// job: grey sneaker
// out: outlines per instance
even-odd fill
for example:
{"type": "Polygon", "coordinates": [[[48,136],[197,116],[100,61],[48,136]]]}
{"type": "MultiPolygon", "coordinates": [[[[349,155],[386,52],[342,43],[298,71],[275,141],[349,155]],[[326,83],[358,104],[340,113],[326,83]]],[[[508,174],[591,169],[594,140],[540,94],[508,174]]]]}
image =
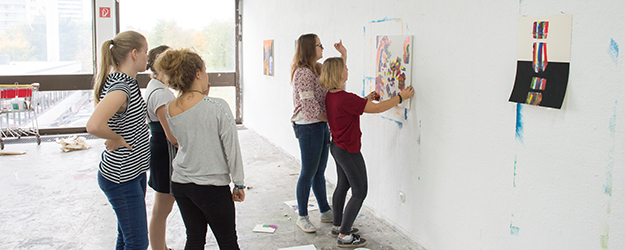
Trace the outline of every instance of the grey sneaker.
{"type": "MultiPolygon", "coordinates": [[[[339,230],[339,228],[332,227],[330,234],[331,235],[335,237],[338,237],[340,233],[339,230]]],[[[360,233],[358,228],[352,228],[350,232],[350,234],[355,235],[359,235],[359,233],[360,233]]]]}
{"type": "Polygon", "coordinates": [[[331,209],[325,212],[322,212],[320,216],[320,221],[324,223],[332,223],[333,221],[333,213],[331,209]]]}
{"type": "Polygon", "coordinates": [[[298,216],[298,218],[296,222],[297,226],[305,232],[308,233],[312,233],[316,232],[316,228],[310,221],[308,216],[298,216]]]}
{"type": "Polygon", "coordinates": [[[361,247],[366,245],[366,240],[358,235],[348,235],[344,237],[338,237],[337,244],[338,247],[346,248],[361,247]]]}

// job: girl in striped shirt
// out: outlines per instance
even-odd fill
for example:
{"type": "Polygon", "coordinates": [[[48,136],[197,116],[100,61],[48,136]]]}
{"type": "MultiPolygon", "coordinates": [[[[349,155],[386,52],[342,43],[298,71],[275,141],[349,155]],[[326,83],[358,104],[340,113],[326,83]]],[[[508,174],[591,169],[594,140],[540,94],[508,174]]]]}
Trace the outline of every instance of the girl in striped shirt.
{"type": "Polygon", "coordinates": [[[148,245],[147,218],[145,202],[146,186],[146,172],[149,168],[150,153],[149,146],[149,133],[146,121],[147,112],[145,103],[141,95],[138,84],[135,78],[138,72],[146,71],[148,46],[144,36],[134,31],[127,31],[119,34],[113,39],[104,42],[101,49],[101,55],[100,70],[96,78],[94,86],[94,97],[96,107],[86,126],[88,132],[100,138],[106,139],[105,143],[106,149],[102,154],[98,174],[98,184],[110,202],[117,216],[118,232],[116,250],[147,249],[148,245]]]}

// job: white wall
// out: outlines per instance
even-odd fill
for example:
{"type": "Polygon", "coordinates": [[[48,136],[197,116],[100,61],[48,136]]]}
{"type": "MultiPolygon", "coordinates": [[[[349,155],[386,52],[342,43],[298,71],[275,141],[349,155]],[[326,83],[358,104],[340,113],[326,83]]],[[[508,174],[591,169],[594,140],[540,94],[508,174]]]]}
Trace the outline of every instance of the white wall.
{"type": "MultiPolygon", "coordinates": [[[[625,249],[625,135],[624,58],[618,55],[615,62],[609,52],[611,40],[625,45],[625,23],[622,18],[625,2],[620,0],[584,1],[523,0],[517,1],[480,0],[470,1],[440,1],[374,0],[352,1],[321,0],[315,1],[243,0],[243,40],[242,79],[244,123],[299,159],[299,149],[289,122],[293,107],[289,71],[296,39],[303,33],[317,33],[325,47],[324,58],[338,55],[331,45],[341,38],[348,49],[350,76],[347,85],[348,91],[361,94],[368,56],[367,28],[381,20],[399,19],[402,33],[414,36],[412,83],[417,91],[403,127],[377,115],[362,115],[363,149],[369,176],[369,195],[364,203],[427,249],[625,249]],[[522,140],[516,140],[517,105],[507,101],[514,83],[516,68],[518,21],[520,17],[562,14],[573,14],[571,63],[568,89],[563,108],[559,110],[522,105],[520,109],[522,140]],[[275,61],[275,77],[262,75],[262,40],[274,39],[275,61]],[[399,191],[406,194],[405,203],[399,201],[399,191]]],[[[326,174],[330,180],[335,181],[335,170],[332,158],[326,174]]]]}

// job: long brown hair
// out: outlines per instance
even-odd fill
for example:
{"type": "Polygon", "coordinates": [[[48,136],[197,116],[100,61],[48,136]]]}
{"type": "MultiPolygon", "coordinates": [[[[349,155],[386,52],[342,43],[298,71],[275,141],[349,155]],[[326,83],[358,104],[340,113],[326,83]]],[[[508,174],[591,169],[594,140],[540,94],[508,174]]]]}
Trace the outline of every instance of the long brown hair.
{"type": "Polygon", "coordinates": [[[293,80],[294,74],[297,69],[302,67],[310,69],[315,75],[319,75],[321,68],[319,64],[317,64],[316,41],[317,35],[311,33],[302,35],[298,38],[296,46],[296,50],[291,67],[291,83],[293,80]]]}
{"type": "Polygon", "coordinates": [[[114,39],[108,40],[103,43],[101,49],[100,68],[94,82],[94,98],[95,104],[99,103],[107,75],[117,70],[120,64],[127,59],[128,54],[134,49],[139,50],[145,46],[147,46],[147,41],[144,36],[137,32],[133,31],[126,31],[116,35],[114,39]]]}
{"type": "Polygon", "coordinates": [[[175,90],[180,91],[180,94],[188,91],[191,87],[196,77],[197,72],[205,69],[205,64],[201,57],[195,52],[190,49],[186,48],[184,49],[168,50],[161,55],[156,59],[155,66],[158,72],[167,76],[168,86],[175,90]]]}

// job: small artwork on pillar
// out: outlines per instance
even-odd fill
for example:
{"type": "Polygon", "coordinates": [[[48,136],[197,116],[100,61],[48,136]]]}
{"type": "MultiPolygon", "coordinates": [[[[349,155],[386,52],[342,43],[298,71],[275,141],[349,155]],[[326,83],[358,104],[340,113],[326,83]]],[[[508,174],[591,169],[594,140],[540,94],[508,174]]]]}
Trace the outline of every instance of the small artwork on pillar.
{"type": "Polygon", "coordinates": [[[514,87],[508,101],[532,105],[560,109],[563,103],[568,82],[571,45],[572,15],[556,15],[541,17],[524,17],[519,20],[519,28],[517,70],[514,87]]]}
{"type": "Polygon", "coordinates": [[[273,44],[273,40],[264,40],[263,43],[263,74],[269,76],[274,76],[274,61],[273,44]]]}

